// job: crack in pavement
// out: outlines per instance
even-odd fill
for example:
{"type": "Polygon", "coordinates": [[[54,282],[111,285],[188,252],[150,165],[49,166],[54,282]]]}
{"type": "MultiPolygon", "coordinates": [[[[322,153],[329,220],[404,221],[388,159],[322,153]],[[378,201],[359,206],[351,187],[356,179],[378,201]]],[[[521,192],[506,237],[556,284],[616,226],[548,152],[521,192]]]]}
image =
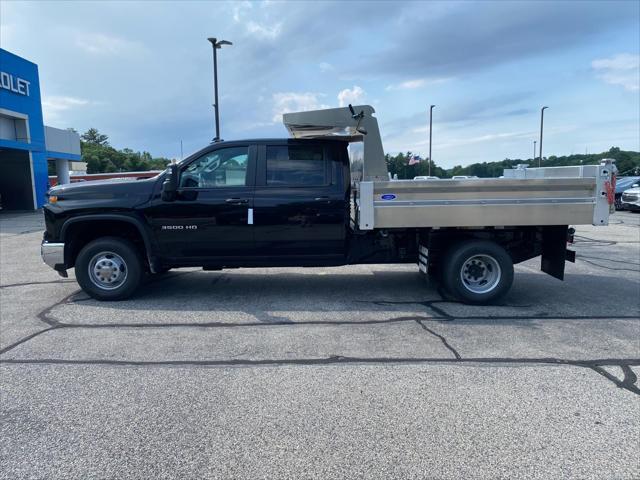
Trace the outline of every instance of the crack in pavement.
{"type": "Polygon", "coordinates": [[[439,334],[433,330],[424,325],[420,319],[416,319],[416,322],[426,331],[432,335],[440,339],[443,344],[449,351],[453,353],[454,357],[459,360],[462,358],[455,348],[450,345],[445,337],[439,334]]]}
{"type": "Polygon", "coordinates": [[[71,298],[82,291],[78,289],[64,297],[60,300],[48,307],[39,312],[36,316],[37,319],[48,325],[55,327],[61,327],[61,322],[49,316],[50,312],[57,307],[64,304],[68,303],[71,298]]]}
{"type": "MultiPolygon", "coordinates": [[[[255,327],[290,326],[312,326],[317,325],[321,326],[346,325],[365,325],[386,324],[406,322],[413,322],[419,319],[424,320],[432,320],[432,317],[410,316],[402,316],[376,320],[361,320],[351,321],[347,320],[343,321],[337,320],[312,320],[295,322],[288,320],[286,321],[282,320],[266,322],[262,321],[254,322],[235,323],[221,322],[186,322],[150,323],[113,323],[91,324],[74,324],[59,322],[55,325],[60,328],[79,329],[100,329],[123,328],[149,329],[166,328],[232,328],[255,327]]],[[[75,302],[71,302],[67,304],[72,304],[75,302]]]]}
{"type": "MultiPolygon", "coordinates": [[[[598,373],[612,382],[618,387],[629,391],[638,395],[640,395],[640,388],[636,385],[637,381],[637,377],[628,364],[621,364],[619,365],[615,365],[622,369],[624,376],[623,380],[621,381],[615,376],[604,369],[599,365],[594,365],[588,367],[598,373]]],[[[614,366],[612,365],[606,365],[609,366],[614,366]]]]}
{"type": "MultiPolygon", "coordinates": [[[[380,306],[391,305],[421,305],[426,307],[439,314],[423,318],[429,320],[457,321],[474,320],[551,320],[555,319],[562,320],[587,320],[610,319],[638,319],[638,315],[555,315],[544,312],[537,313],[536,315],[469,315],[463,316],[450,314],[441,308],[434,306],[438,303],[451,303],[465,305],[459,302],[441,299],[443,300],[413,301],[362,301],[362,303],[372,303],[380,306]]],[[[530,308],[531,305],[505,305],[493,305],[493,307],[522,308],[530,308]]]]}
{"type": "Polygon", "coordinates": [[[636,273],[640,273],[640,267],[634,269],[618,267],[614,267],[603,265],[587,259],[581,256],[578,256],[579,259],[584,262],[589,264],[606,270],[615,271],[624,271],[636,273]]]}
{"type": "Polygon", "coordinates": [[[0,355],[1,355],[36,337],[42,334],[55,329],[60,328],[56,326],[51,326],[51,327],[40,330],[34,333],[22,338],[19,340],[1,349],[0,350],[0,355]]]}
{"type": "Polygon", "coordinates": [[[627,265],[634,265],[639,267],[640,269],[640,263],[630,261],[626,260],[620,260],[612,259],[604,257],[596,257],[591,255],[587,257],[583,255],[579,254],[581,255],[577,255],[577,258],[588,258],[594,260],[601,260],[616,263],[621,263],[627,265]]]}
{"type": "Polygon", "coordinates": [[[458,364],[463,365],[467,364],[542,365],[571,366],[585,368],[595,371],[612,382],[619,388],[640,396],[640,389],[635,384],[637,378],[630,366],[640,366],[640,358],[634,359],[615,359],[571,360],[551,357],[531,358],[500,358],[496,357],[458,358],[418,357],[359,357],[333,356],[323,358],[269,359],[256,360],[244,359],[209,360],[176,360],[146,361],[124,360],[90,359],[76,359],[72,360],[58,359],[0,359],[0,364],[57,365],[91,365],[114,366],[209,366],[213,367],[246,366],[250,367],[269,366],[316,366],[346,364],[458,364]],[[608,373],[602,366],[616,366],[622,368],[625,373],[625,377],[623,381],[608,373]]]}
{"type": "Polygon", "coordinates": [[[10,284],[0,285],[0,289],[16,287],[36,285],[53,284],[57,284],[76,283],[72,280],[55,280],[51,281],[45,281],[27,282],[10,284]]]}
{"type": "Polygon", "coordinates": [[[48,327],[22,338],[15,342],[1,349],[0,350],[0,355],[4,354],[24,343],[42,334],[55,329],[64,328],[57,320],[48,318],[49,313],[55,308],[69,302],[67,301],[82,290],[76,290],[62,299],[47,307],[41,311],[36,315],[36,318],[47,325],[48,327]]]}
{"type": "MultiPolygon", "coordinates": [[[[219,322],[199,323],[137,324],[67,324],[53,317],[50,313],[58,306],[88,299],[70,300],[82,290],[76,290],[38,313],[37,318],[49,327],[23,338],[0,350],[0,356],[42,334],[59,329],[90,328],[98,329],[103,328],[230,328],[256,326],[264,327],[281,325],[292,326],[319,325],[351,325],[386,324],[411,321],[421,326],[424,331],[439,339],[447,350],[453,354],[454,358],[404,357],[359,357],[333,356],[325,358],[271,359],[255,360],[231,358],[224,360],[188,360],[144,361],[87,359],[75,360],[53,359],[0,359],[0,364],[100,365],[147,366],[178,366],[182,365],[205,366],[267,366],[352,364],[356,363],[371,364],[404,364],[435,363],[480,364],[520,364],[563,365],[587,368],[599,374],[620,388],[640,396],[640,389],[637,385],[637,377],[630,366],[640,366],[640,359],[613,359],[573,360],[558,358],[514,358],[486,357],[465,358],[451,345],[445,337],[425,325],[423,321],[443,320],[447,321],[477,319],[516,319],[521,318],[540,319],[540,315],[536,316],[477,316],[457,317],[436,306],[437,303],[452,303],[444,298],[434,300],[409,302],[390,302],[380,301],[368,302],[380,305],[399,304],[416,304],[426,306],[439,316],[402,316],[381,320],[347,321],[335,321],[277,322],[265,323],[261,322],[240,324],[219,322]],[[604,366],[616,366],[621,368],[625,375],[622,381],[602,368],[604,366]]],[[[558,317],[559,319],[584,318],[592,319],[611,318],[600,316],[576,316],[574,317],[558,317]]],[[[517,305],[512,308],[526,308],[528,305],[517,305]]],[[[635,315],[615,318],[637,318],[635,315]]]]}

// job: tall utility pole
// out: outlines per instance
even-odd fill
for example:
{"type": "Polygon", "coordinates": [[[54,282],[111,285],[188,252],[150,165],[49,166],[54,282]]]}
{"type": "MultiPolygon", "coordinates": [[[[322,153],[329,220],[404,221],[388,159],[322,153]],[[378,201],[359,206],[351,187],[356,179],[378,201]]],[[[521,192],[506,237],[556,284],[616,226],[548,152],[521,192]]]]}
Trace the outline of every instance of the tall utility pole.
{"type": "Polygon", "coordinates": [[[217,142],[221,141],[220,135],[219,116],[218,89],[217,66],[217,49],[221,49],[223,45],[232,45],[232,43],[228,41],[224,40],[219,41],[215,38],[208,38],[208,41],[212,44],[213,52],[213,63],[214,85],[214,98],[215,126],[215,136],[212,142],[217,142]]]}
{"type": "Polygon", "coordinates": [[[547,106],[543,106],[541,109],[540,131],[539,152],[539,158],[538,167],[540,167],[543,153],[543,148],[542,150],[543,142],[543,126],[544,114],[544,110],[548,108],[547,106]]]}
{"type": "Polygon", "coordinates": [[[532,156],[533,161],[535,161],[536,155],[536,145],[537,141],[535,139],[533,142],[533,158],[532,156]]]}
{"type": "Polygon", "coordinates": [[[432,112],[435,105],[430,105],[430,112],[429,117],[430,121],[429,128],[429,146],[428,175],[431,176],[432,153],[432,112]]]}

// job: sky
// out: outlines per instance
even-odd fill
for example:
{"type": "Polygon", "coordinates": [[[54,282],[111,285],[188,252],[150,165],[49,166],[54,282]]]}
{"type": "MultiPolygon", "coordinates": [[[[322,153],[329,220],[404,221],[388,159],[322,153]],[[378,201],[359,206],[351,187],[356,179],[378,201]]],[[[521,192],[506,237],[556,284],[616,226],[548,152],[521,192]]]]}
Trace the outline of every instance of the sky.
{"type": "Polygon", "coordinates": [[[82,132],[93,126],[109,136],[112,146],[150,152],[154,155],[180,159],[182,141],[184,156],[207,145],[214,136],[211,36],[234,42],[218,52],[221,131],[224,140],[286,136],[281,117],[285,112],[370,103],[375,109],[387,153],[410,152],[428,156],[428,106],[434,103],[432,157],[442,167],[513,158],[531,158],[540,127],[540,108],[546,104],[543,156],[603,152],[612,146],[640,151],[640,2],[634,1],[526,1],[332,2],[186,2],[0,2],[0,7],[0,46],[39,65],[45,124],[61,128],[73,128],[82,132]]]}

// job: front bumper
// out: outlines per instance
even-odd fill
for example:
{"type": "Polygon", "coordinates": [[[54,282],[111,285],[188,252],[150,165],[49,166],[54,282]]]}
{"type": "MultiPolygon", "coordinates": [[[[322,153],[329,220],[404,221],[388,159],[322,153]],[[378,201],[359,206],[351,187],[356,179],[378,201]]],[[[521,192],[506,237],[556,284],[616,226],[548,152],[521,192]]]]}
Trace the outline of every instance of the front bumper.
{"type": "Polygon", "coordinates": [[[51,243],[44,240],[41,245],[41,255],[43,262],[52,268],[58,271],[65,271],[65,261],[64,257],[65,243],[51,243]]]}

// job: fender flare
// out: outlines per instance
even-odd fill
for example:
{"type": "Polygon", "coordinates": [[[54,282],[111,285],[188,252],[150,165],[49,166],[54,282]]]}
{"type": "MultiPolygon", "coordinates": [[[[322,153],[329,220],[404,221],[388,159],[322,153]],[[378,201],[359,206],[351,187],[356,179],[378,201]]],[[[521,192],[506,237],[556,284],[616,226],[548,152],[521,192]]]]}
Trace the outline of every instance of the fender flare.
{"type": "Polygon", "coordinates": [[[142,238],[144,243],[148,263],[153,273],[154,270],[153,253],[153,248],[151,236],[144,224],[137,218],[128,215],[120,214],[91,214],[89,215],[81,215],[76,217],[72,217],[66,220],[61,227],[60,236],[61,241],[67,244],[65,238],[68,230],[71,225],[82,222],[88,222],[102,220],[109,220],[122,221],[131,224],[136,227],[142,238]]]}

